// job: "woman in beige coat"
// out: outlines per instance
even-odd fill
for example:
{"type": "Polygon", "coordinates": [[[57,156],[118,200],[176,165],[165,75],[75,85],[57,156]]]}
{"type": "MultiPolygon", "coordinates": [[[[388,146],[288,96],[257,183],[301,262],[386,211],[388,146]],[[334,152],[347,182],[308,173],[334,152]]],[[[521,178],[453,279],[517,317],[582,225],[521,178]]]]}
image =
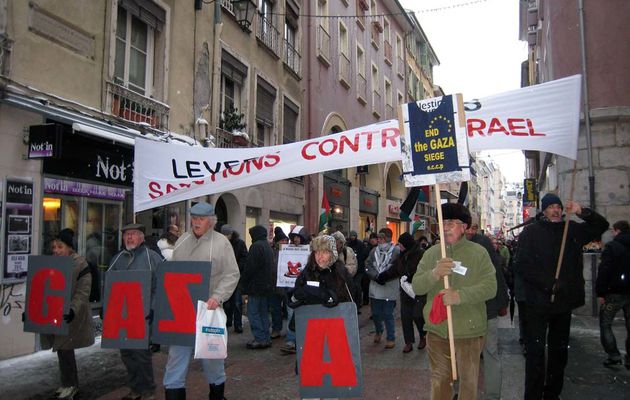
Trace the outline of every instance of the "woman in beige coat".
{"type": "Polygon", "coordinates": [[[52,243],[52,252],[54,256],[71,256],[73,261],[71,300],[69,312],[63,315],[64,322],[69,324],[69,332],[68,336],[47,334],[41,335],[42,349],[52,348],[53,352],[57,352],[61,379],[61,386],[57,391],[57,399],[73,399],[78,390],[78,376],[74,349],[91,346],[94,342],[94,333],[89,298],[91,287],[91,276],[86,259],[75,252],[74,247],[74,232],[70,229],[62,229],[52,243]]]}

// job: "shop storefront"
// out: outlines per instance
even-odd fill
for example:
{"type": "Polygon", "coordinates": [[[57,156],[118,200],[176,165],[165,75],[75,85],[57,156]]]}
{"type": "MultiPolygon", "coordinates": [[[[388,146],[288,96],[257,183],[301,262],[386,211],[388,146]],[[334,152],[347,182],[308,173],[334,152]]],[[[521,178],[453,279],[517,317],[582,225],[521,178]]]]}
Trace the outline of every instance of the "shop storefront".
{"type": "Polygon", "coordinates": [[[387,213],[386,222],[387,227],[392,231],[392,239],[394,243],[397,243],[398,238],[402,233],[406,231],[405,227],[406,223],[400,220],[400,210],[401,202],[397,200],[393,200],[387,199],[386,204],[387,213]]]}
{"type": "Polygon", "coordinates": [[[361,239],[369,235],[370,232],[377,232],[376,219],[378,212],[378,194],[377,192],[362,188],[359,192],[359,213],[360,217],[358,234],[361,239]]]}
{"type": "Polygon", "coordinates": [[[332,231],[340,231],[346,235],[349,233],[350,198],[350,183],[341,179],[335,179],[324,174],[324,191],[326,192],[332,213],[331,227],[332,231]]]}

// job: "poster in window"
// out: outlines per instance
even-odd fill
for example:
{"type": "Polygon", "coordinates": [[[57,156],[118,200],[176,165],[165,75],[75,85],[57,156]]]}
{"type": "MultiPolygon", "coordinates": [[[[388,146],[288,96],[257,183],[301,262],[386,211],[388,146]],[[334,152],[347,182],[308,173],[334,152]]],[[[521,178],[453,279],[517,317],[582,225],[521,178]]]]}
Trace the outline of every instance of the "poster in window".
{"type": "Polygon", "coordinates": [[[5,220],[3,246],[4,251],[2,281],[5,283],[25,281],[27,275],[28,267],[28,257],[31,253],[33,236],[32,228],[33,204],[33,178],[19,177],[6,177],[4,182],[3,215],[5,220]]]}

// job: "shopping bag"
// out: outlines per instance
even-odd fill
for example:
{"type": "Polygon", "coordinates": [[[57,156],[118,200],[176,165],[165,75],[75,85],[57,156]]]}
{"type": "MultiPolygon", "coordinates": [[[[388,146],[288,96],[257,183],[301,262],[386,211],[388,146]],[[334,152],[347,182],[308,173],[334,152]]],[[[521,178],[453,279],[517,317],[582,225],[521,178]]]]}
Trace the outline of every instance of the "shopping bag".
{"type": "Polygon", "coordinates": [[[207,309],[207,304],[203,301],[198,301],[197,308],[195,343],[195,349],[194,358],[207,359],[225,359],[227,356],[227,333],[226,324],[227,318],[225,313],[221,307],[214,310],[207,309]]]}

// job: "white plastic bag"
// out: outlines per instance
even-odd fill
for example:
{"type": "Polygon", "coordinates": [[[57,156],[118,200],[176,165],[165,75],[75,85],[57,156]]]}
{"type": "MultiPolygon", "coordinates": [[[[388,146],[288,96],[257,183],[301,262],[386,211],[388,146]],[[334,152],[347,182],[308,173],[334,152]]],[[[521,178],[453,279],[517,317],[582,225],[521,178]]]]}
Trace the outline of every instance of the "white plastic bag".
{"type": "Polygon", "coordinates": [[[198,301],[197,309],[196,328],[195,349],[194,358],[207,359],[225,359],[227,356],[227,333],[226,324],[227,318],[225,313],[221,307],[214,310],[208,310],[206,302],[202,301],[198,301]]]}

